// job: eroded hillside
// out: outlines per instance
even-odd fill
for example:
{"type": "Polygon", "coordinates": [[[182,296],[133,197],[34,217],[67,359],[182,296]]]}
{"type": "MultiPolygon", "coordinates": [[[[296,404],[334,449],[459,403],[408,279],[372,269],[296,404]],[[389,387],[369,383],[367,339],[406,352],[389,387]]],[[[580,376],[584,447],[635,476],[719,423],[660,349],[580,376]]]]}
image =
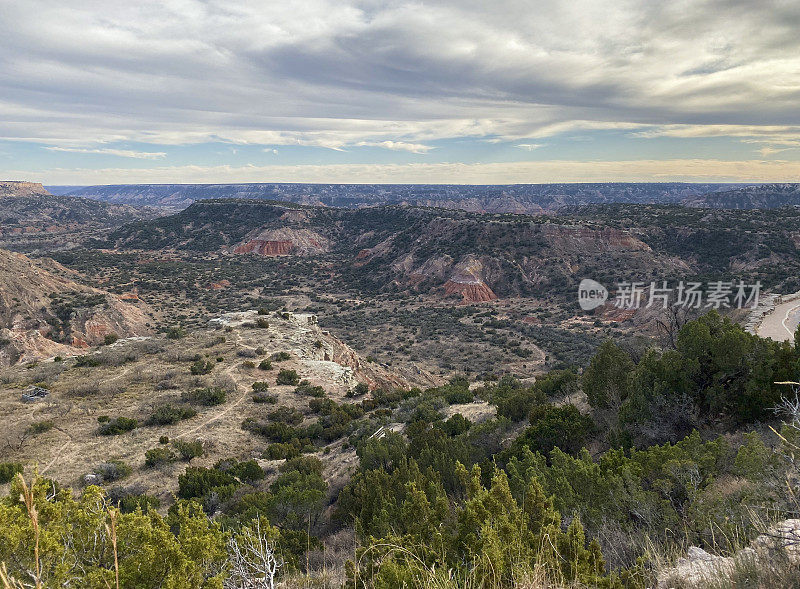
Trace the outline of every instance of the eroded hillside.
{"type": "Polygon", "coordinates": [[[438,292],[443,296],[460,295],[466,303],[521,296],[544,296],[565,291],[576,274],[600,267],[624,268],[631,277],[637,272],[648,275],[654,269],[684,268],[679,259],[659,254],[627,231],[559,218],[506,215],[479,215],[439,209],[388,207],[353,210],[338,210],[256,201],[213,200],[196,203],[177,215],[125,227],[110,235],[110,243],[121,250],[171,250],[279,256],[326,255],[342,279],[373,293],[404,289],[414,292],[438,292]]]}
{"type": "Polygon", "coordinates": [[[75,282],[76,275],[56,262],[44,259],[33,260],[21,254],[0,250],[0,364],[33,361],[47,357],[72,355],[109,339],[148,335],[152,332],[151,320],[141,305],[98,289],[75,282]]]}

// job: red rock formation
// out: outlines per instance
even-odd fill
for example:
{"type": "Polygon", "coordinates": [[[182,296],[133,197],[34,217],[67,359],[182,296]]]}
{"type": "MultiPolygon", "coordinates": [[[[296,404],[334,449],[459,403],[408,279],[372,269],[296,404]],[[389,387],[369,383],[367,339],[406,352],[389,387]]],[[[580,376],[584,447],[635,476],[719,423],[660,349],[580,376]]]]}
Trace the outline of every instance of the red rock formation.
{"type": "Polygon", "coordinates": [[[283,228],[261,230],[248,236],[245,241],[236,246],[233,250],[234,253],[239,254],[253,253],[265,256],[280,256],[289,255],[298,256],[315,255],[329,251],[330,241],[322,235],[307,229],[283,228]]]}
{"type": "Polygon", "coordinates": [[[216,290],[223,289],[230,286],[232,284],[226,279],[221,280],[223,281],[212,283],[210,284],[210,288],[216,290]]]}
{"type": "Polygon", "coordinates": [[[448,296],[457,293],[462,295],[464,303],[483,302],[487,302],[498,298],[496,294],[483,282],[455,282],[451,280],[444,283],[445,291],[448,296]]]}
{"type": "Polygon", "coordinates": [[[254,253],[265,256],[275,256],[288,255],[292,249],[293,245],[291,241],[266,241],[257,239],[251,240],[246,243],[235,248],[234,253],[239,254],[254,253]]]}

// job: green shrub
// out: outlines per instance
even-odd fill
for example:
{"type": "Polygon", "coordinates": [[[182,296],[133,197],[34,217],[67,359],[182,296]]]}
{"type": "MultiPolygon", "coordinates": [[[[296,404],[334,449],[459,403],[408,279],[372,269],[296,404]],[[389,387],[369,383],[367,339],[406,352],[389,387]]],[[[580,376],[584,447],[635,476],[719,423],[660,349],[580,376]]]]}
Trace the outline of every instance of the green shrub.
{"type": "Polygon", "coordinates": [[[159,443],[162,444],[167,444],[170,442],[170,438],[168,436],[164,435],[163,435],[159,437],[159,443]]]}
{"type": "Polygon", "coordinates": [[[146,514],[149,510],[158,510],[161,504],[159,498],[143,494],[139,495],[135,494],[123,495],[118,501],[117,506],[123,514],[133,513],[139,510],[146,514]]]}
{"type": "Polygon", "coordinates": [[[133,430],[138,426],[138,422],[136,419],[124,417],[119,417],[100,424],[99,431],[100,435],[119,435],[133,430]]]}
{"type": "Polygon", "coordinates": [[[182,461],[190,461],[196,457],[200,457],[204,455],[204,449],[202,441],[198,440],[194,441],[176,440],[172,442],[172,446],[178,454],[182,461]]]}
{"type": "Polygon", "coordinates": [[[265,318],[258,318],[256,322],[256,326],[260,328],[269,328],[270,325],[268,320],[265,318]]]}
{"type": "Polygon", "coordinates": [[[83,355],[76,358],[74,366],[77,367],[96,367],[102,365],[102,361],[98,357],[85,355],[83,355]]]}
{"type": "Polygon", "coordinates": [[[359,397],[365,395],[369,393],[369,387],[364,383],[359,383],[350,391],[348,391],[347,396],[352,397],[359,397]]]}
{"type": "Polygon", "coordinates": [[[599,348],[591,360],[582,377],[582,385],[591,406],[597,408],[617,407],[627,398],[630,387],[630,382],[633,371],[634,364],[629,355],[612,341],[607,339],[599,348]]]}
{"type": "Polygon", "coordinates": [[[255,392],[264,392],[268,391],[269,387],[269,383],[262,381],[257,381],[252,384],[252,390],[255,392]]]}
{"type": "Polygon", "coordinates": [[[26,432],[30,435],[38,435],[46,432],[51,430],[55,427],[53,420],[44,420],[46,421],[35,422],[26,428],[26,432]]]}
{"type": "Polygon", "coordinates": [[[172,425],[177,423],[182,420],[188,419],[197,415],[197,411],[191,407],[185,406],[175,406],[168,404],[163,404],[154,408],[152,413],[148,420],[148,425],[172,425]]]}
{"type": "Polygon", "coordinates": [[[515,422],[522,421],[530,416],[530,411],[547,403],[547,397],[543,392],[534,387],[516,389],[503,398],[495,400],[498,416],[506,417],[515,422]]]}
{"type": "Polygon", "coordinates": [[[281,369],[277,377],[276,382],[279,385],[297,385],[300,381],[299,376],[295,370],[285,369],[281,369]]]}
{"type": "Polygon", "coordinates": [[[267,393],[259,392],[252,395],[253,402],[257,403],[276,404],[278,400],[277,395],[272,395],[267,393]]]}
{"type": "Polygon", "coordinates": [[[167,334],[167,339],[174,339],[172,340],[182,339],[185,335],[185,331],[180,327],[172,327],[168,329],[167,334]]]}
{"type": "Polygon", "coordinates": [[[296,439],[288,443],[276,443],[270,444],[264,452],[262,457],[272,460],[290,459],[299,456],[302,452],[302,448],[296,439]]]}
{"type": "Polygon", "coordinates": [[[95,467],[91,473],[101,479],[102,482],[111,482],[119,480],[128,476],[132,473],[132,468],[124,462],[120,460],[110,460],[110,461],[102,463],[95,467]]]}
{"type": "Polygon", "coordinates": [[[225,403],[226,399],[226,391],[220,387],[208,387],[204,388],[199,388],[192,391],[187,391],[182,394],[182,400],[187,402],[199,404],[205,406],[215,406],[225,403]]]}
{"type": "Polygon", "coordinates": [[[209,361],[205,361],[201,358],[193,363],[190,367],[190,371],[192,375],[202,375],[210,373],[214,367],[214,363],[209,361]]]}
{"type": "Polygon", "coordinates": [[[284,406],[276,409],[269,413],[268,417],[272,421],[284,423],[291,425],[297,425],[303,421],[303,414],[296,409],[284,406]]]}
{"type": "Polygon", "coordinates": [[[454,437],[462,434],[468,431],[472,427],[472,422],[459,413],[453,415],[447,420],[436,425],[450,436],[454,437]]]}
{"type": "Polygon", "coordinates": [[[314,397],[320,398],[326,396],[325,390],[320,386],[312,386],[309,381],[303,380],[299,382],[297,387],[294,392],[297,394],[314,397]]]}
{"type": "Polygon", "coordinates": [[[20,463],[13,463],[7,462],[5,463],[0,463],[0,484],[5,484],[11,482],[18,473],[22,473],[24,469],[23,465],[20,463]]]}
{"type": "Polygon", "coordinates": [[[119,338],[116,334],[112,333],[108,334],[106,334],[104,338],[104,345],[110,345],[116,342],[119,338]]]}
{"type": "Polygon", "coordinates": [[[337,403],[333,400],[328,398],[315,398],[309,401],[309,408],[312,412],[325,415],[331,415],[338,407],[337,403]]]}
{"type": "Polygon", "coordinates": [[[174,452],[172,452],[169,448],[159,447],[147,451],[145,454],[145,466],[151,468],[167,464],[174,462],[177,458],[174,452]]]}
{"type": "Polygon", "coordinates": [[[533,409],[530,420],[531,424],[514,443],[513,448],[518,450],[525,446],[534,452],[539,452],[546,455],[555,448],[573,456],[577,455],[588,439],[597,430],[593,421],[589,416],[584,415],[572,404],[557,407],[550,405],[540,406],[533,409]]]}
{"type": "Polygon", "coordinates": [[[183,499],[201,498],[214,490],[221,496],[229,497],[240,483],[236,479],[235,475],[215,468],[193,467],[187,467],[184,474],[179,475],[178,480],[179,485],[178,496],[183,499]]]}
{"type": "Polygon", "coordinates": [[[262,468],[258,464],[255,460],[249,460],[240,462],[234,459],[227,459],[218,461],[213,468],[232,475],[241,481],[250,484],[254,483],[265,478],[266,474],[262,468]]]}
{"type": "Polygon", "coordinates": [[[291,356],[288,352],[284,351],[280,351],[282,352],[277,352],[272,355],[272,360],[275,361],[279,361],[277,362],[289,360],[291,356]]]}
{"type": "Polygon", "coordinates": [[[258,368],[261,370],[267,371],[272,370],[272,364],[270,360],[264,359],[259,363],[258,368]]]}

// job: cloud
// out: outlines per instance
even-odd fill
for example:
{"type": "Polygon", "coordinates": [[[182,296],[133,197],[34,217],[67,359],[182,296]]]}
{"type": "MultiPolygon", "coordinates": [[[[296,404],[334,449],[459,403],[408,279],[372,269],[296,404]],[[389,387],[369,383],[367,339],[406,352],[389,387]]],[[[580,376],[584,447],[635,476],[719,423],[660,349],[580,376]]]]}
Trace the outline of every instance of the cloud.
{"type": "Polygon", "coordinates": [[[636,137],[648,138],[663,137],[686,138],[715,137],[730,137],[741,138],[745,141],[753,142],[758,141],[782,141],[787,140],[796,141],[800,136],[800,126],[792,125],[756,125],[746,124],[744,125],[664,125],[652,127],[631,134],[636,137]]]}
{"type": "Polygon", "coordinates": [[[780,126],[766,125],[762,126],[748,125],[668,125],[655,127],[642,131],[632,133],[633,137],[646,138],[668,137],[679,138],[686,138],[723,137],[735,139],[743,143],[761,145],[756,151],[764,157],[789,150],[800,148],[800,126],[780,126]]]}
{"type": "Polygon", "coordinates": [[[362,141],[353,144],[356,146],[378,147],[398,151],[407,151],[413,153],[422,154],[436,148],[427,145],[416,143],[411,143],[399,141],[393,141],[387,140],[378,142],[362,141]]]}
{"type": "Polygon", "coordinates": [[[534,144],[524,143],[522,144],[517,144],[516,147],[520,149],[522,149],[526,151],[532,151],[540,148],[543,147],[543,144],[534,144]]]}
{"type": "Polygon", "coordinates": [[[464,184],[575,182],[603,182],[611,178],[621,182],[651,182],[674,181],[697,182],[750,182],[795,181],[800,174],[800,162],[783,160],[751,160],[729,161],[710,159],[672,159],[660,160],[599,161],[556,160],[548,161],[467,164],[456,163],[366,164],[238,166],[166,166],[144,169],[116,168],[94,169],[50,169],[41,171],[11,170],[6,175],[54,184],[165,183],[278,182],[343,183],[441,183],[464,184]]]}
{"type": "Polygon", "coordinates": [[[128,158],[152,160],[163,159],[167,154],[164,152],[145,152],[129,150],[125,150],[106,148],[97,148],[93,149],[69,147],[50,146],[44,148],[50,151],[78,153],[85,154],[92,154],[109,155],[128,158]]]}
{"type": "MultiPolygon", "coordinates": [[[[59,0],[4,2],[0,27],[0,135],[3,139],[65,148],[108,149],[132,142],[157,146],[222,143],[263,146],[298,145],[340,151],[360,145],[413,153],[430,153],[433,140],[459,139],[533,145],[548,137],[597,131],[641,133],[651,137],[759,139],[772,148],[797,138],[797,107],[800,95],[800,6],[786,0],[665,2],[540,0],[534,9],[524,0],[496,0],[493,4],[471,0],[300,0],[282,3],[253,0],[145,0],[135,3],[113,0],[66,3],[59,0]]],[[[443,158],[444,145],[434,152],[443,158]]]]}

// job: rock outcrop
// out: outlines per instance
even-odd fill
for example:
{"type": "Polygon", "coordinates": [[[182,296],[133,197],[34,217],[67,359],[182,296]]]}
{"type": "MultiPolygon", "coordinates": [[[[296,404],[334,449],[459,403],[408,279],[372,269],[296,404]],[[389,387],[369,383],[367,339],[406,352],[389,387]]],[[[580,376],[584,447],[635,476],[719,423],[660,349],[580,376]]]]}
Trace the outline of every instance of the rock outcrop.
{"type": "Polygon", "coordinates": [[[264,256],[280,256],[287,255],[291,252],[293,245],[292,241],[284,240],[258,240],[251,240],[246,243],[236,247],[233,253],[240,254],[253,253],[264,256]]]}
{"type": "MultiPolygon", "coordinates": [[[[372,388],[398,388],[407,389],[417,386],[424,388],[441,384],[441,380],[409,363],[401,368],[389,367],[376,362],[368,362],[348,345],[318,325],[316,315],[311,314],[286,312],[269,315],[269,327],[263,332],[269,336],[270,345],[290,351],[304,377],[314,384],[322,385],[337,397],[341,397],[358,383],[363,383],[372,388]]],[[[211,325],[235,328],[250,324],[260,318],[256,310],[227,313],[210,321],[211,325]]]]}
{"type": "Polygon", "coordinates": [[[797,570],[800,565],[800,519],[789,519],[774,525],[764,534],[757,537],[749,546],[728,557],[715,556],[698,547],[693,546],[688,549],[686,557],[678,560],[674,567],[664,571],[658,575],[657,589],[670,589],[679,587],[685,589],[701,589],[710,585],[717,586],[737,586],[735,577],[738,571],[759,570],[767,572],[789,568],[797,570]]]}

